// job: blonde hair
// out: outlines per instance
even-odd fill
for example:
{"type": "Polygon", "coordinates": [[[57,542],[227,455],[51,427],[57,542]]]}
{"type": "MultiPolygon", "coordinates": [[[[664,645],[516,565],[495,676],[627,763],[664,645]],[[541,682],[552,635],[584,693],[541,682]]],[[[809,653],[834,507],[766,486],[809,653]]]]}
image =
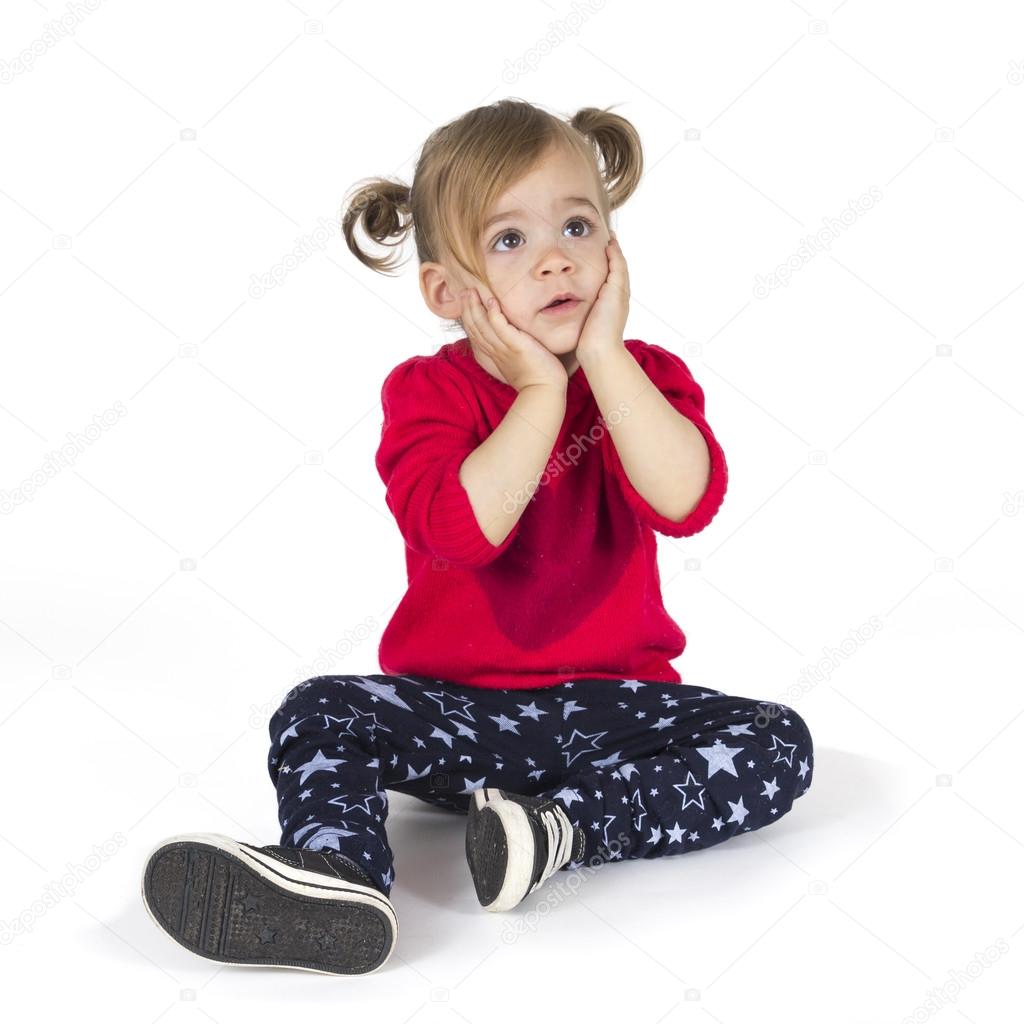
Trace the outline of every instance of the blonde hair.
{"type": "Polygon", "coordinates": [[[420,263],[452,261],[490,288],[478,242],[486,217],[499,197],[538,163],[553,146],[562,146],[585,159],[598,186],[599,206],[607,225],[611,211],[622,205],[635,191],[643,172],[643,152],[638,132],[628,120],[607,110],[586,106],[567,121],[523,100],[508,98],[474,109],[431,133],[421,149],[411,187],[390,178],[362,179],[350,192],[343,207],[342,227],[349,250],[365,265],[386,275],[401,264],[396,253],[376,257],[364,251],[354,239],[357,223],[373,241],[388,248],[400,247],[412,230],[420,263]]]}

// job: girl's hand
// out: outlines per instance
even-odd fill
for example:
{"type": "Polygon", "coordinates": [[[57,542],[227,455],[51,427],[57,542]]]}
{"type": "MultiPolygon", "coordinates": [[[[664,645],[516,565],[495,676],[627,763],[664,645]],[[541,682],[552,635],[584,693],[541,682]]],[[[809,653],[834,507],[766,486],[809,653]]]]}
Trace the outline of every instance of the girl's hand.
{"type": "Polygon", "coordinates": [[[568,380],[567,372],[560,359],[544,347],[536,338],[512,325],[504,315],[496,297],[490,297],[491,307],[484,304],[475,288],[460,293],[462,320],[473,347],[491,359],[506,381],[518,391],[532,384],[554,384],[565,387],[568,380]]]}
{"type": "Polygon", "coordinates": [[[606,278],[588,315],[583,327],[576,351],[577,358],[581,366],[592,356],[597,356],[623,345],[623,337],[629,306],[630,288],[627,264],[617,240],[613,233],[605,251],[609,263],[606,278]]]}

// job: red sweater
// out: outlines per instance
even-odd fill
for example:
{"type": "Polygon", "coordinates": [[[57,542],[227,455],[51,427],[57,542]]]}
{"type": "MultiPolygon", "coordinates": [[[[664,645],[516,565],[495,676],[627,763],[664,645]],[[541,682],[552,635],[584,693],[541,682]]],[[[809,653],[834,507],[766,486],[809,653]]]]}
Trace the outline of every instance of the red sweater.
{"type": "Polygon", "coordinates": [[[417,674],[471,687],[529,689],[585,678],[631,678],[661,682],[683,681],[670,662],[684,651],[686,636],[665,610],[661,596],[655,530],[672,537],[692,536],[708,525],[722,503],[727,485],[727,465],[721,448],[704,418],[704,394],[679,356],[650,343],[628,339],[623,344],[671,404],[701,429],[711,456],[710,484],[695,509],[680,523],[660,515],[637,493],[626,475],[613,442],[614,425],[606,426],[581,366],[569,377],[563,426],[535,493],[510,534],[496,547],[483,535],[458,475],[462,461],[498,426],[519,393],[478,364],[466,338],[442,346],[433,356],[416,355],[392,369],[382,385],[383,426],[375,462],[405,545],[408,588],[382,635],[377,655],[383,674],[417,674]]]}

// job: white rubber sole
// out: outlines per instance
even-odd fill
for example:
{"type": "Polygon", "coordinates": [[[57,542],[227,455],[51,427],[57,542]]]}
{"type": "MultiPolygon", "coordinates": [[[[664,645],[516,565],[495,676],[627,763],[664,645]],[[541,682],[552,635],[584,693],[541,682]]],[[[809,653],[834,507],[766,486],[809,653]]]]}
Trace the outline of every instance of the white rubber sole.
{"type": "Polygon", "coordinates": [[[492,901],[480,903],[488,911],[503,912],[513,909],[528,895],[535,864],[536,848],[534,833],[525,810],[520,804],[503,798],[497,789],[482,788],[474,791],[472,813],[473,819],[467,827],[472,851],[470,865],[479,899],[482,885],[489,892],[496,883],[496,875],[502,871],[500,889],[492,901]],[[502,851],[504,855],[503,873],[501,861],[502,851]],[[494,819],[488,821],[487,815],[495,815],[494,819]]]}
{"type": "MultiPolygon", "coordinates": [[[[169,938],[199,956],[238,966],[275,966],[332,974],[367,974],[379,970],[391,956],[398,940],[398,920],[390,900],[376,889],[294,866],[261,850],[249,849],[225,834],[195,832],[175,836],[157,843],[146,857],[141,886],[143,903],[152,921],[169,938]],[[311,916],[326,911],[328,919],[343,909],[354,923],[377,921],[385,930],[383,957],[370,969],[362,965],[349,969],[345,963],[335,960],[332,967],[315,966],[327,958],[304,951],[290,958],[286,947],[279,951],[260,948],[252,954],[240,938],[230,943],[232,950],[227,950],[232,911],[238,912],[231,904],[235,876],[245,874],[249,886],[261,885],[266,888],[265,899],[279,896],[293,911],[305,904],[311,916]],[[210,892],[205,893],[201,937],[221,929],[214,949],[209,942],[193,940],[184,928],[160,914],[150,901],[150,890],[155,892],[155,858],[169,854],[177,846],[200,850],[211,857],[225,855],[231,862],[230,879],[222,872],[219,881],[228,887],[219,893],[220,905],[217,915],[210,912],[210,892]],[[354,917],[358,909],[366,916],[354,917]]],[[[184,923],[188,915],[191,880],[183,887],[180,922],[184,923]]],[[[214,878],[212,868],[205,880],[208,890],[213,888],[214,878]]],[[[197,924],[193,914],[191,924],[197,924]]]]}

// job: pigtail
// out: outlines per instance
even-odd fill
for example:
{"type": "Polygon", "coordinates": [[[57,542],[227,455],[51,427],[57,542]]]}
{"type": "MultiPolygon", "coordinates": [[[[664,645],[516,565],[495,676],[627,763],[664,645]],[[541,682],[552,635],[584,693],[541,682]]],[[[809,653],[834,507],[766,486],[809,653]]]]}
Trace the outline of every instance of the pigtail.
{"type": "Polygon", "coordinates": [[[343,233],[349,249],[363,264],[379,272],[387,274],[400,262],[398,253],[376,256],[367,253],[356,243],[355,230],[357,224],[361,224],[363,230],[375,243],[394,249],[402,244],[412,228],[410,188],[400,182],[384,179],[371,179],[356,186],[346,201],[342,222],[343,233]]]}
{"type": "Polygon", "coordinates": [[[579,110],[571,119],[570,124],[589,140],[600,158],[601,170],[611,209],[617,209],[635,192],[643,173],[643,154],[641,141],[638,133],[630,121],[606,109],[587,107],[579,110]]]}

